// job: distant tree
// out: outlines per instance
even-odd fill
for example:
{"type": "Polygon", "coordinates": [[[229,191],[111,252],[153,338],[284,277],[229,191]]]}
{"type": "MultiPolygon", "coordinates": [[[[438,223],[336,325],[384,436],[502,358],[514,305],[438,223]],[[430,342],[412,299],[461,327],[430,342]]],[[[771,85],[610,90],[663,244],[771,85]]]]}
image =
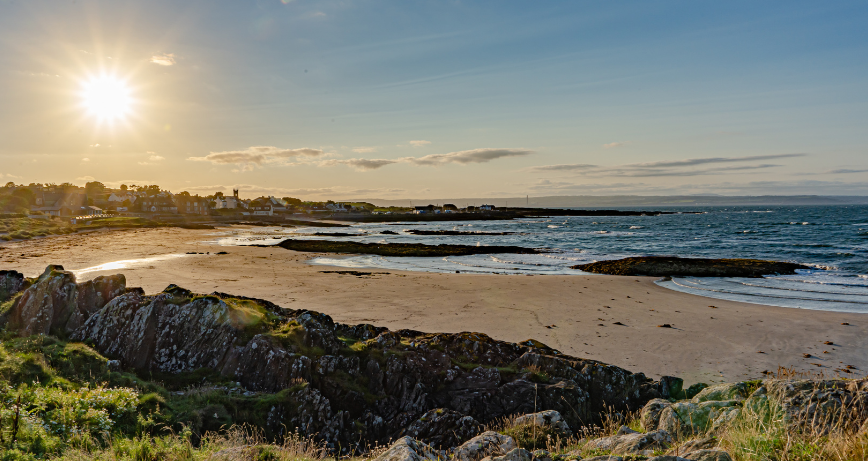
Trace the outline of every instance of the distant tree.
{"type": "Polygon", "coordinates": [[[16,186],[14,182],[10,181],[9,183],[8,181],[4,187],[7,188],[15,188],[16,186]]]}
{"type": "Polygon", "coordinates": [[[303,203],[300,199],[289,197],[283,197],[283,200],[289,205],[295,206],[299,206],[303,203]]]}
{"type": "Polygon", "coordinates": [[[157,185],[148,185],[145,189],[145,190],[148,194],[149,195],[156,195],[160,193],[161,191],[160,187],[157,185]]]}
{"type": "Polygon", "coordinates": [[[128,186],[125,184],[121,184],[119,189],[125,192],[128,190],[128,186]]]}
{"type": "Polygon", "coordinates": [[[122,201],[122,206],[126,207],[130,207],[132,204],[129,199],[122,201]]]}
{"type": "Polygon", "coordinates": [[[20,198],[24,206],[28,207],[32,206],[35,202],[35,196],[34,192],[29,189],[21,187],[17,189],[12,193],[12,197],[16,197],[20,198]]]}
{"type": "Polygon", "coordinates": [[[219,191],[215,193],[215,197],[222,197],[220,198],[224,197],[224,196],[223,192],[219,192],[219,191]]]}
{"type": "Polygon", "coordinates": [[[179,192],[181,193],[176,194],[176,196],[185,197],[190,197],[191,195],[190,193],[186,191],[179,192]]]}

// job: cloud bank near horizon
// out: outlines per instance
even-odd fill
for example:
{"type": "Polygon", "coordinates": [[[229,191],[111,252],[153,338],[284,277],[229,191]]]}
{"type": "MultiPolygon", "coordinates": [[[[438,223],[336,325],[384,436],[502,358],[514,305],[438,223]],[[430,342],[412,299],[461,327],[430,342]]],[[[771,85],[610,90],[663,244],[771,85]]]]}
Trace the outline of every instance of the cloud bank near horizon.
{"type": "Polygon", "coordinates": [[[780,164],[764,163],[756,163],[748,165],[726,166],[713,166],[721,164],[756,162],[762,160],[769,160],[802,157],[809,155],[804,153],[785,153],[777,154],[735,157],[711,157],[624,164],[612,166],[604,166],[593,164],[562,164],[535,166],[527,169],[536,172],[567,172],[584,176],[613,177],[655,177],[678,176],[696,176],[734,172],[744,172],[754,170],[760,170],[784,166],[780,164]],[[706,168],[691,168],[703,166],[706,168]]]}
{"type": "MultiPolygon", "coordinates": [[[[536,153],[532,150],[520,148],[483,148],[439,154],[432,154],[421,157],[405,157],[394,159],[368,159],[362,158],[340,159],[331,159],[314,162],[309,160],[326,155],[323,150],[307,148],[287,149],[270,146],[254,146],[243,150],[213,152],[201,157],[188,157],[186,160],[208,162],[219,165],[235,165],[242,171],[249,171],[264,164],[274,163],[287,165],[304,164],[311,164],[322,167],[331,167],[339,165],[346,165],[360,171],[375,170],[391,164],[406,163],[421,166],[440,166],[448,164],[459,164],[463,165],[485,163],[503,158],[527,156],[536,153]],[[286,161],[303,159],[307,161],[286,161]]],[[[375,148],[355,148],[356,152],[372,152],[375,148]]]]}

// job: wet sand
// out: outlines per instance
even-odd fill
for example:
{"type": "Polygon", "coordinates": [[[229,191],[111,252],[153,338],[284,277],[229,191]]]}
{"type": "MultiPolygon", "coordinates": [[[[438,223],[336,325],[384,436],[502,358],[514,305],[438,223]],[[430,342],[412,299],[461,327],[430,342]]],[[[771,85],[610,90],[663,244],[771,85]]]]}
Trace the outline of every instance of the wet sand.
{"type": "Polygon", "coordinates": [[[356,268],[375,275],[363,276],[324,272],[346,269],[309,264],[307,260],[323,254],[294,252],[280,248],[221,246],[201,243],[215,238],[216,233],[245,229],[238,226],[218,230],[153,229],[105,231],[0,244],[0,269],[18,270],[28,276],[38,276],[48,264],[60,264],[73,271],[125,260],[143,260],[79,274],[79,281],[109,274],[124,273],[130,286],[141,286],[149,293],[159,292],[171,283],[202,293],[218,291],[266,299],[288,308],[321,311],[344,323],[369,323],[394,329],[408,328],[429,332],[478,331],[509,342],[534,338],[573,356],[593,359],[656,377],[668,375],[683,377],[686,383],[730,381],[761,377],[764,370],[777,371],[778,365],[832,376],[845,364],[858,368],[848,377],[863,376],[868,368],[868,315],[824,312],[723,301],[673,291],[654,285],[655,278],[596,275],[555,276],[446,274],[356,268]]]}

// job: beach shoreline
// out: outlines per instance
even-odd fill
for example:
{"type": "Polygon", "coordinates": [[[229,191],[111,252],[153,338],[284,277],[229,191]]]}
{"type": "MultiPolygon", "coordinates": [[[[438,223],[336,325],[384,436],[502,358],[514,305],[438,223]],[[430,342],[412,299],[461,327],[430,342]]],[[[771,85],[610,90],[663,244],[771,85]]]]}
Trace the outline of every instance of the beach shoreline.
{"type": "Polygon", "coordinates": [[[657,378],[664,375],[679,376],[688,383],[732,381],[761,377],[764,370],[776,371],[778,365],[832,376],[843,366],[854,365],[859,376],[868,368],[868,359],[861,352],[868,343],[868,318],[863,314],[814,311],[717,300],[674,291],[654,284],[658,277],[591,275],[512,275],[432,273],[358,268],[355,275],[340,268],[307,263],[323,253],[300,253],[276,247],[224,246],[204,244],[222,230],[155,228],[67,235],[0,244],[0,269],[16,270],[32,277],[41,273],[48,264],[61,264],[69,271],[92,270],[77,274],[79,281],[116,273],[125,274],[129,286],[142,286],[148,294],[158,292],[173,283],[199,293],[218,291],[270,300],[283,307],[323,312],[343,323],[368,323],[393,329],[412,329],[427,332],[478,331],[500,340],[515,342],[534,338],[569,355],[597,360],[657,378]],[[119,261],[134,262],[102,266],[119,261]]]}

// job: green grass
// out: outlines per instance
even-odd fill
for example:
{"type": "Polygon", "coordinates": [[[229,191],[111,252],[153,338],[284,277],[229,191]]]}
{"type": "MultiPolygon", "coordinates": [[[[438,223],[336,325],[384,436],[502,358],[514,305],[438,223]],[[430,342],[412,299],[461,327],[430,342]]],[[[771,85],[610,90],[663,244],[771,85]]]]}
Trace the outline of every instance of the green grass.
{"type": "Polygon", "coordinates": [[[68,234],[75,232],[74,227],[60,220],[51,220],[35,219],[24,217],[18,217],[14,218],[0,218],[0,240],[20,240],[43,236],[68,234]]]}

